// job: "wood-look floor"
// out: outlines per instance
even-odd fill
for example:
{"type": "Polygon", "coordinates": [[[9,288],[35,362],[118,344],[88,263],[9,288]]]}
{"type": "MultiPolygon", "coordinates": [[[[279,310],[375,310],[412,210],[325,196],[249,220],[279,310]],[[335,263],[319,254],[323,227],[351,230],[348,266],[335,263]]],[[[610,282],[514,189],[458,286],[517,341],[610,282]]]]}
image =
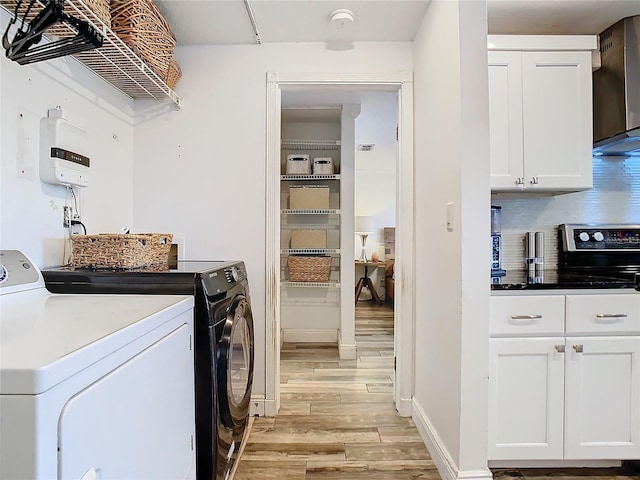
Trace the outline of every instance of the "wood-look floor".
{"type": "Polygon", "coordinates": [[[358,302],[356,310],[356,334],[357,360],[339,360],[337,345],[319,344],[285,344],[281,350],[281,408],[276,418],[256,418],[233,480],[253,480],[284,479],[288,480],[381,479],[407,480],[412,479],[440,479],[438,473],[411,419],[399,417],[395,409],[393,399],[393,310],[385,305],[377,305],[373,302],[358,302]]]}
{"type": "MultiPolygon", "coordinates": [[[[416,480],[420,479],[441,480],[439,475],[411,419],[399,417],[395,409],[393,399],[393,312],[388,306],[367,302],[358,302],[356,310],[356,330],[357,360],[339,360],[337,345],[317,344],[285,344],[281,351],[281,408],[276,418],[255,417],[235,473],[234,480],[361,480],[416,480]]],[[[493,471],[495,480],[640,480],[640,475],[628,466],[618,469],[505,469],[493,471]]]]}

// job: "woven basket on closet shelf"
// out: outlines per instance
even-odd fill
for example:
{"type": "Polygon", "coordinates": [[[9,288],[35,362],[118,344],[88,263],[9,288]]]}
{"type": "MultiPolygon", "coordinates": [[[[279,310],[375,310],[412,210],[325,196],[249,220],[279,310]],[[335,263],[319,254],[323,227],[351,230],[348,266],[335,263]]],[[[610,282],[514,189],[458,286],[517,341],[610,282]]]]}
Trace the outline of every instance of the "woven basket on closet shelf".
{"type": "Polygon", "coordinates": [[[290,281],[299,282],[327,282],[329,278],[331,262],[331,257],[327,256],[289,256],[287,262],[289,273],[289,277],[290,281]]]}
{"type": "Polygon", "coordinates": [[[182,75],[181,69],[179,65],[173,58],[170,62],[166,77],[165,82],[169,88],[174,89],[178,81],[182,75]]]}
{"type": "Polygon", "coordinates": [[[72,235],[72,265],[76,268],[107,269],[131,269],[157,265],[168,264],[168,256],[172,238],[171,234],[99,234],[95,235],[72,235]]]}
{"type": "Polygon", "coordinates": [[[162,79],[166,78],[176,45],[176,38],[168,24],[151,0],[111,0],[111,27],[115,34],[119,37],[162,79]]]}
{"type": "MultiPolygon", "coordinates": [[[[91,16],[91,12],[108,27],[111,25],[111,12],[109,0],[83,0],[83,4],[91,11],[87,13],[84,8],[82,12],[87,14],[91,21],[96,20],[91,16]]],[[[31,3],[23,0],[18,9],[18,16],[20,19],[25,18],[26,24],[31,22],[37,14],[43,10],[45,2],[37,2],[31,3]],[[28,10],[28,15],[25,16],[28,10]]],[[[75,32],[63,24],[59,23],[50,26],[47,30],[47,35],[63,38],[75,36],[75,32]]],[[[0,3],[13,14],[18,1],[14,0],[2,0],[0,3]]],[[[64,5],[64,13],[74,17],[79,17],[75,10],[67,1],[64,5]]]]}

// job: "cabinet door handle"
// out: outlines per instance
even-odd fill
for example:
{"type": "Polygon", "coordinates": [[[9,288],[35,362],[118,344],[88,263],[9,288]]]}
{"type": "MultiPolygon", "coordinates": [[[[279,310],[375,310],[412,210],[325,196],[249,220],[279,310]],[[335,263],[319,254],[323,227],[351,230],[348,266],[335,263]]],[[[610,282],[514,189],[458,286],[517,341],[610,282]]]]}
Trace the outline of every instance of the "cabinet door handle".
{"type": "Polygon", "coordinates": [[[518,177],[516,180],[516,185],[523,185],[524,183],[524,177],[518,177]]]}
{"type": "Polygon", "coordinates": [[[565,353],[565,345],[561,344],[557,345],[555,345],[555,348],[558,353],[565,353]]]}
{"type": "Polygon", "coordinates": [[[526,315],[511,315],[511,319],[514,320],[528,320],[541,319],[543,315],[535,314],[530,314],[526,315]]]}
{"type": "Polygon", "coordinates": [[[582,344],[576,344],[578,345],[573,345],[573,347],[576,353],[583,353],[584,349],[584,345],[582,344]]]}
{"type": "Polygon", "coordinates": [[[534,185],[540,184],[539,183],[539,178],[537,176],[533,176],[531,179],[530,183],[534,185]]]}
{"type": "Polygon", "coordinates": [[[624,318],[628,317],[628,315],[624,313],[599,313],[595,315],[597,319],[611,319],[624,318]]]}

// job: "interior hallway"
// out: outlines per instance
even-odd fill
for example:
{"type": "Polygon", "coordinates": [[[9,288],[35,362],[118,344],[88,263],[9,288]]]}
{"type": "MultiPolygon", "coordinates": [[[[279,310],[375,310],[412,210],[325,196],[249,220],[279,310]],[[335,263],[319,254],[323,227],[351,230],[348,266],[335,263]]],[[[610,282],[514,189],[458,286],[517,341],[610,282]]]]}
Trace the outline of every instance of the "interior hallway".
{"type": "Polygon", "coordinates": [[[359,301],[356,310],[356,334],[357,360],[339,360],[337,345],[319,344],[285,344],[281,351],[281,408],[276,418],[256,418],[233,480],[252,480],[285,479],[290,480],[335,479],[440,480],[439,475],[411,419],[400,417],[396,412],[393,401],[393,311],[389,306],[368,301],[359,301]]]}

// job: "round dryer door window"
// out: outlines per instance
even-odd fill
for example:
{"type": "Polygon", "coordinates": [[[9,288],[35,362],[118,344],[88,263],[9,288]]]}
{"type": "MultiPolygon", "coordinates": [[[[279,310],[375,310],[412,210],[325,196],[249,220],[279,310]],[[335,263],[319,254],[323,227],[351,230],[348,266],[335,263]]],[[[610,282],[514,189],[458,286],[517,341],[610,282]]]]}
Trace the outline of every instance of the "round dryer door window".
{"type": "Polygon", "coordinates": [[[222,349],[226,351],[226,358],[222,355],[219,367],[222,371],[218,381],[227,383],[220,385],[219,392],[226,392],[226,395],[222,395],[220,409],[223,422],[228,429],[245,423],[248,414],[253,376],[254,350],[254,341],[253,324],[250,305],[244,296],[240,295],[233,300],[230,307],[222,338],[222,349]]]}

